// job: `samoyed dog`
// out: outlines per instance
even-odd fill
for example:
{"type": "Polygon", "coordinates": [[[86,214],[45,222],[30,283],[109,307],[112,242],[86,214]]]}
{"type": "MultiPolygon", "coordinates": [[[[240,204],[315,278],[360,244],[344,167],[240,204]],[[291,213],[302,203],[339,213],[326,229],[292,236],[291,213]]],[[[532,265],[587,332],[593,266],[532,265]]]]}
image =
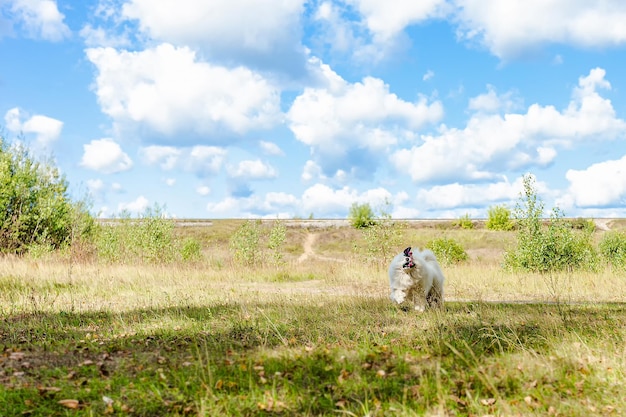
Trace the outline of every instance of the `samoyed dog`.
{"type": "Polygon", "coordinates": [[[443,308],[444,298],[444,276],[439,264],[433,252],[427,249],[421,251],[407,247],[403,252],[395,256],[391,262],[388,271],[391,291],[390,296],[391,300],[400,305],[412,304],[415,310],[422,312],[428,307],[443,308]]]}

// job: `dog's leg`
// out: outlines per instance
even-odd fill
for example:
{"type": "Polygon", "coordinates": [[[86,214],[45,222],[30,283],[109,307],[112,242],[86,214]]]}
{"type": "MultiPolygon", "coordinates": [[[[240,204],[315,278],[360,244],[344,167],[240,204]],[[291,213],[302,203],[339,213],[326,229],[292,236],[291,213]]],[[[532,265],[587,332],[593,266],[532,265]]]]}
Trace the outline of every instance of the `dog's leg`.
{"type": "Polygon", "coordinates": [[[422,312],[426,310],[427,305],[427,301],[425,292],[423,288],[421,287],[415,289],[413,293],[413,302],[415,311],[422,312]]]}
{"type": "Polygon", "coordinates": [[[428,294],[427,299],[427,303],[429,307],[443,308],[443,289],[436,287],[438,286],[433,286],[428,294]]]}
{"type": "Polygon", "coordinates": [[[399,289],[393,289],[391,293],[391,297],[390,295],[391,300],[400,305],[401,304],[405,301],[406,297],[406,291],[399,289]]]}

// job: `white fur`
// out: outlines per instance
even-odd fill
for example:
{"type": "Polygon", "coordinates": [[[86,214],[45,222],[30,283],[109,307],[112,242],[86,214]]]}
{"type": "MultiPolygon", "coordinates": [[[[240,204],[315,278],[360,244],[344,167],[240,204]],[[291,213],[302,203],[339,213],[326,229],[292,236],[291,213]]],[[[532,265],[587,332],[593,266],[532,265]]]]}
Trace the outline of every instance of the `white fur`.
{"type": "Polygon", "coordinates": [[[403,253],[396,255],[391,262],[388,272],[389,276],[391,294],[390,295],[391,300],[398,304],[412,303],[416,311],[423,311],[428,307],[437,307],[442,308],[444,301],[444,276],[439,264],[433,252],[427,249],[420,251],[417,247],[411,251],[411,259],[403,253]],[[413,267],[403,266],[410,260],[412,260],[413,267]]]}

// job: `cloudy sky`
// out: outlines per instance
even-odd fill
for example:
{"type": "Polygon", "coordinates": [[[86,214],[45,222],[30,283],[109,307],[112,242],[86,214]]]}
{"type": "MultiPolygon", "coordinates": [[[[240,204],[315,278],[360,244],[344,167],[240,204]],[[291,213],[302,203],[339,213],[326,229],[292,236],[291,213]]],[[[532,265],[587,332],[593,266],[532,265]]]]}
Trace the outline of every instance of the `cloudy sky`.
{"type": "Polygon", "coordinates": [[[26,141],[34,154],[53,159],[69,181],[73,197],[90,196],[94,214],[110,218],[125,209],[137,214],[156,204],[178,218],[290,217],[345,218],[352,203],[367,203],[398,218],[485,218],[489,207],[505,204],[512,208],[519,197],[523,175],[534,174],[539,193],[548,208],[558,206],[570,217],[626,217],[626,3],[622,0],[587,1],[557,0],[105,0],[0,0],[0,124],[4,138],[26,141]]]}

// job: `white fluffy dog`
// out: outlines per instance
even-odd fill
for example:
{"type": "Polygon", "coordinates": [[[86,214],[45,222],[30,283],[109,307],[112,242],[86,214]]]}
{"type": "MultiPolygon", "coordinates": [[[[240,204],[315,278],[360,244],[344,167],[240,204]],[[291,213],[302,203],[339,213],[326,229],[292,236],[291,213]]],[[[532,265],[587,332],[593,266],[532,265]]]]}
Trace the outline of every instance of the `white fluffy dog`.
{"type": "Polygon", "coordinates": [[[391,291],[390,299],[398,304],[412,303],[416,311],[422,312],[428,307],[435,307],[442,308],[444,301],[444,276],[439,264],[433,252],[427,249],[414,251],[409,247],[393,258],[388,271],[391,291]]]}

